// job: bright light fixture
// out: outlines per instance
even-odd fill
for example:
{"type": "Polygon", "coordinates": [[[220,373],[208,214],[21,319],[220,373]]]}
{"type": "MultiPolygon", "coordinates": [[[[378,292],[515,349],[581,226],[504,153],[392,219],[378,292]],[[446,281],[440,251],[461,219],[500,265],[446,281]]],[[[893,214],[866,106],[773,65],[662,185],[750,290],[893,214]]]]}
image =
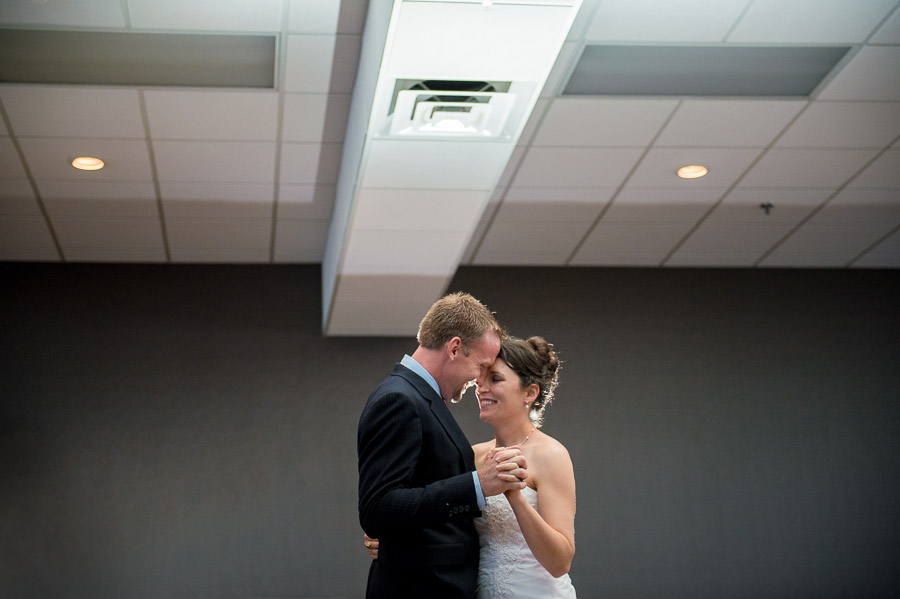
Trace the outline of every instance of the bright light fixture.
{"type": "Polygon", "coordinates": [[[84,156],[75,158],[72,162],[72,166],[80,170],[94,171],[102,169],[104,167],[104,163],[101,159],[93,157],[86,157],[84,156]]]}
{"type": "Polygon", "coordinates": [[[702,177],[709,173],[707,167],[700,165],[687,165],[679,168],[676,174],[681,178],[688,179],[693,179],[702,177]]]}

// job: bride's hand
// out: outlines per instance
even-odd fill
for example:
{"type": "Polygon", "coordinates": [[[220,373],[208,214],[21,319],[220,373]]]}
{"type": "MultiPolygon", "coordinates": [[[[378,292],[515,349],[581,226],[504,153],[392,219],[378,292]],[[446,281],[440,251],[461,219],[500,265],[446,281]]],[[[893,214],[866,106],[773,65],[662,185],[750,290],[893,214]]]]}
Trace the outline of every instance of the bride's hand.
{"type": "Polygon", "coordinates": [[[367,552],[373,560],[378,558],[378,551],[379,543],[378,539],[374,539],[370,537],[364,533],[364,545],[367,552]]]}

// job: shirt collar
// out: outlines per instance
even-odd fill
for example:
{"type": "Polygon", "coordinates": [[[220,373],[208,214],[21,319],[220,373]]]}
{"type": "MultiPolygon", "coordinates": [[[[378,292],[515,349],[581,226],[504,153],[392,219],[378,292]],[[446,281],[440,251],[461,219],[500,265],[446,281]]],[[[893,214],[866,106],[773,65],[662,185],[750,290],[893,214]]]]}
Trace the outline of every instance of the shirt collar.
{"type": "Polygon", "coordinates": [[[431,386],[440,398],[441,394],[438,384],[434,378],[425,368],[409,355],[404,355],[400,363],[417,374],[431,386]]]}

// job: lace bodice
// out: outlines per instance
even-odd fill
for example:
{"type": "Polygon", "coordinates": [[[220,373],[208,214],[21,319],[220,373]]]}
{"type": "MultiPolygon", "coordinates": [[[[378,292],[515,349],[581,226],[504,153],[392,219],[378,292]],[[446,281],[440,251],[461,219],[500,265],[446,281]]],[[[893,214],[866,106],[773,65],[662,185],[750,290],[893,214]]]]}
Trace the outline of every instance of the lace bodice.
{"type": "MultiPolygon", "coordinates": [[[[478,582],[478,599],[574,599],[576,595],[568,575],[555,579],[544,569],[531,552],[519,527],[514,513],[504,495],[489,497],[481,517],[474,519],[481,546],[478,582]]],[[[522,492],[528,502],[537,509],[538,505],[538,493],[527,486],[522,492]]]]}

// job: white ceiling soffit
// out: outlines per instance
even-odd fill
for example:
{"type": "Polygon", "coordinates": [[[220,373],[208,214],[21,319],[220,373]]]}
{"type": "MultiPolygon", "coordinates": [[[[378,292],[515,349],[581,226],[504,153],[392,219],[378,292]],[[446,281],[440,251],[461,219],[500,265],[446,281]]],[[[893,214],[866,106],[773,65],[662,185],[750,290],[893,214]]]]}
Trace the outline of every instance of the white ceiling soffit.
{"type": "Polygon", "coordinates": [[[337,189],[336,204],[323,263],[323,328],[326,335],[409,336],[430,304],[444,292],[477,226],[490,196],[510,157],[581,5],[581,0],[372,0],[369,6],[337,189]]]}

